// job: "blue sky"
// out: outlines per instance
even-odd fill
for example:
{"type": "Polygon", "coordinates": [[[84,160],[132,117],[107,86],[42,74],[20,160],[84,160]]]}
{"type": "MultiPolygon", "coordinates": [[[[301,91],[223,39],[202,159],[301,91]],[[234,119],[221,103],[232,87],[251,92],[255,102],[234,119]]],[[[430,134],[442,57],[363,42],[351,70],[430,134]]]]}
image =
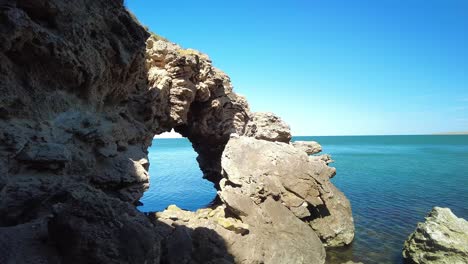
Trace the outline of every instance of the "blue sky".
{"type": "Polygon", "coordinates": [[[146,25],[153,31],[186,48],[194,48],[208,54],[213,61],[214,65],[230,75],[236,92],[246,96],[253,111],[274,111],[290,124],[294,135],[335,135],[420,134],[451,131],[468,131],[468,0],[379,0],[356,1],[342,0],[245,0],[229,1],[199,0],[157,1],[127,0],[128,8],[146,25]]]}

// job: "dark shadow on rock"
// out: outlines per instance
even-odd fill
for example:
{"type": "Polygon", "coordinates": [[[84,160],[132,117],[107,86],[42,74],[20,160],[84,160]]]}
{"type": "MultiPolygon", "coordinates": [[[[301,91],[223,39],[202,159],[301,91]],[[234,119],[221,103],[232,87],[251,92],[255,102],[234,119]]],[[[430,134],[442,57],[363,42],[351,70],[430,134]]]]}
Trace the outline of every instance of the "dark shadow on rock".
{"type": "Polygon", "coordinates": [[[206,102],[193,102],[190,107],[187,117],[187,124],[175,127],[175,131],[188,138],[192,144],[194,149],[198,154],[197,160],[205,178],[215,184],[215,188],[219,190],[219,183],[222,178],[221,173],[221,156],[232,132],[242,134],[249,119],[248,106],[242,104],[236,95],[232,94],[226,94],[226,89],[222,80],[218,80],[216,84],[216,93],[206,102]],[[211,106],[214,100],[221,101],[219,109],[215,109],[211,106]],[[236,117],[242,116],[241,122],[235,123],[236,117]]]}
{"type": "Polygon", "coordinates": [[[224,239],[213,230],[205,227],[198,227],[193,229],[183,225],[178,225],[170,226],[157,220],[154,216],[154,214],[149,214],[150,219],[156,228],[156,232],[162,237],[161,244],[161,264],[208,263],[234,263],[234,258],[228,250],[224,239]]]}
{"type": "Polygon", "coordinates": [[[184,226],[170,226],[147,216],[136,210],[134,206],[115,198],[109,197],[103,192],[82,184],[70,186],[69,190],[62,190],[52,195],[49,199],[45,200],[40,208],[51,213],[26,223],[8,227],[0,227],[0,263],[177,263],[233,263],[233,257],[229,254],[224,241],[215,231],[205,228],[190,229],[184,226]]]}
{"type": "Polygon", "coordinates": [[[325,204],[315,206],[309,205],[308,208],[311,215],[304,220],[312,220],[318,218],[323,218],[329,216],[330,216],[330,212],[325,204]]]}

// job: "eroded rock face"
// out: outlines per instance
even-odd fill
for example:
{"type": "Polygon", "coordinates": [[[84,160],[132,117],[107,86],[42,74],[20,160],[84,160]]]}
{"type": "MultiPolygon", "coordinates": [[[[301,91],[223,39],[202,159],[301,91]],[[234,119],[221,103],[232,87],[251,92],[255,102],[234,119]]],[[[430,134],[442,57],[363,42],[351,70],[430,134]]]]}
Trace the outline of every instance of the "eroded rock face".
{"type": "Polygon", "coordinates": [[[3,113],[0,121],[2,149],[0,153],[2,166],[12,175],[29,175],[38,173],[60,175],[74,175],[92,183],[96,187],[130,201],[138,200],[148,185],[146,150],[151,138],[146,121],[140,114],[145,111],[145,105],[139,103],[147,93],[144,53],[145,41],[148,35],[140,26],[133,21],[123,7],[121,1],[76,1],[72,3],[57,1],[10,1],[1,8],[2,23],[0,30],[2,38],[0,49],[0,77],[0,107],[3,113]],[[90,11],[97,15],[90,16],[90,11]]]}
{"type": "Polygon", "coordinates": [[[323,161],[309,158],[305,152],[290,145],[280,142],[272,142],[246,137],[232,137],[225,148],[222,159],[223,176],[225,177],[221,182],[220,198],[235,214],[245,222],[254,221],[259,218],[255,214],[266,214],[263,203],[267,200],[285,209],[284,214],[301,220],[312,228],[322,240],[326,246],[338,246],[349,244],[354,236],[354,226],[349,202],[343,194],[329,182],[329,178],[334,175],[336,170],[328,165],[323,161]],[[256,213],[251,217],[252,212],[256,213]]]}
{"type": "Polygon", "coordinates": [[[457,264],[468,263],[468,222],[461,218],[456,217],[449,208],[434,207],[427,217],[425,223],[419,223],[414,233],[412,233],[404,244],[403,256],[408,263],[424,263],[457,264]]]}

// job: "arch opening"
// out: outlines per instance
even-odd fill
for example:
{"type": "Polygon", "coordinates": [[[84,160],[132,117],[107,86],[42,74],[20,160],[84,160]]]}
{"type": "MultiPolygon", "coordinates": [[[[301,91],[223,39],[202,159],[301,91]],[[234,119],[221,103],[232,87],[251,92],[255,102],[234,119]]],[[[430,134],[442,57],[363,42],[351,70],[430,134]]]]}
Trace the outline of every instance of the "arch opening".
{"type": "Polygon", "coordinates": [[[163,133],[154,137],[151,146],[148,150],[150,185],[140,200],[139,210],[143,212],[155,212],[162,211],[170,205],[175,205],[186,210],[193,211],[211,206],[217,198],[217,191],[214,183],[204,178],[197,159],[198,154],[195,152],[189,139],[172,130],[173,131],[163,133]]]}

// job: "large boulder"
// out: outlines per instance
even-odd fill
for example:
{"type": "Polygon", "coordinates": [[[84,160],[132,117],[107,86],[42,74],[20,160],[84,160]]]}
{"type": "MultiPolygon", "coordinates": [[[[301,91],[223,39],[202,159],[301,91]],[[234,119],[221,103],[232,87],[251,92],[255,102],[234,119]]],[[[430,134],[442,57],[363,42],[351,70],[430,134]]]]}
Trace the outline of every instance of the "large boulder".
{"type": "Polygon", "coordinates": [[[404,243],[403,256],[408,263],[414,263],[421,264],[425,263],[438,264],[461,264],[468,263],[468,221],[461,218],[456,217],[449,208],[434,207],[430,213],[428,214],[424,223],[418,223],[416,230],[409,237],[404,243]]]}
{"type": "Polygon", "coordinates": [[[234,136],[229,141],[223,154],[222,161],[223,174],[224,178],[221,182],[221,190],[219,196],[229,209],[245,222],[254,222],[259,218],[255,215],[249,216],[253,212],[261,212],[261,214],[268,214],[267,209],[263,203],[267,201],[285,209],[284,215],[290,215],[301,221],[315,231],[325,245],[331,247],[349,244],[354,238],[354,227],[350,204],[344,195],[329,180],[331,176],[335,174],[335,169],[330,167],[323,161],[309,158],[306,153],[288,144],[255,139],[248,137],[238,137],[234,136]]]}

